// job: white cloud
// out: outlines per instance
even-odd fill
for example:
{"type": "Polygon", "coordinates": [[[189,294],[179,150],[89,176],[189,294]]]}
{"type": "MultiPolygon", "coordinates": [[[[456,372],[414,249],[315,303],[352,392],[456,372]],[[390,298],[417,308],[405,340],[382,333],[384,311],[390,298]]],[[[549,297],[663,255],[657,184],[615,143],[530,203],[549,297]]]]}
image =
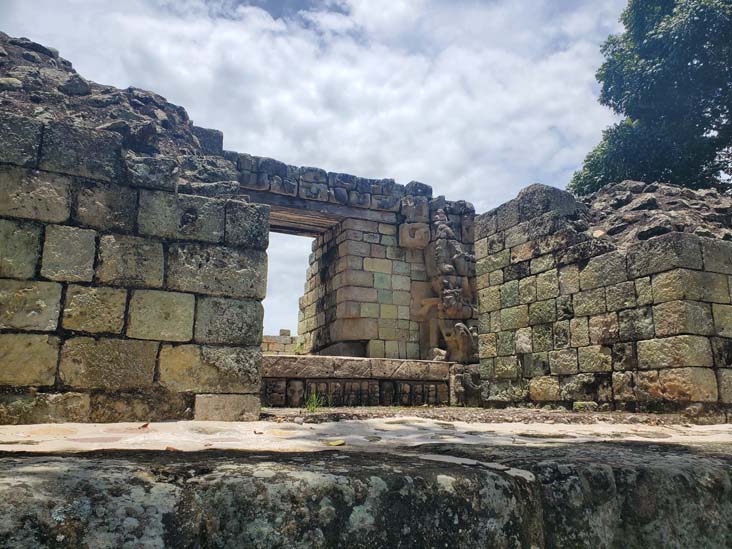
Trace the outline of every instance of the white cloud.
{"type": "MultiPolygon", "coordinates": [[[[481,212],[513,197],[521,187],[536,181],[563,187],[613,116],[597,103],[594,73],[601,61],[599,46],[608,34],[618,30],[617,20],[626,0],[599,2],[576,0],[339,0],[277,3],[278,19],[264,9],[232,0],[67,0],[5,0],[0,5],[3,32],[26,36],[57,48],[89,79],[122,87],[133,85],[150,89],[185,107],[196,124],[224,130],[226,148],[278,158],[286,162],[375,177],[393,177],[404,184],[413,178],[431,184],[438,194],[471,200],[481,212]]],[[[310,241],[299,246],[274,238],[267,315],[267,332],[277,327],[295,327],[296,297],[301,291],[310,241]],[[299,261],[302,268],[293,273],[276,262],[280,247],[290,262],[299,261]]]]}

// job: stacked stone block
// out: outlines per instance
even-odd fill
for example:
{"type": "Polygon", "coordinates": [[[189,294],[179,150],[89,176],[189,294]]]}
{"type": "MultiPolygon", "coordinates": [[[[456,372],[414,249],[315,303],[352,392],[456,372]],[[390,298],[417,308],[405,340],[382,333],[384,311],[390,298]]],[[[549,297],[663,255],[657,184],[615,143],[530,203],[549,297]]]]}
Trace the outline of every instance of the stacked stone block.
{"type": "Polygon", "coordinates": [[[398,246],[397,225],[357,219],[346,219],[314,240],[312,253],[306,277],[305,294],[300,300],[300,318],[298,331],[310,350],[319,351],[341,342],[360,342],[364,349],[363,357],[420,358],[420,327],[412,313],[412,283],[426,281],[423,251],[398,246]]]}
{"type": "Polygon", "coordinates": [[[283,354],[292,355],[302,351],[302,345],[299,345],[299,337],[291,335],[291,331],[287,329],[281,329],[278,336],[274,336],[264,335],[262,339],[262,352],[265,354],[283,354]]]}
{"type": "Polygon", "coordinates": [[[268,207],[230,199],[176,193],[176,170],[170,170],[165,158],[126,155],[118,135],[53,122],[46,124],[0,111],[0,240],[0,422],[149,420],[154,419],[251,419],[258,416],[261,363],[262,304],[266,288],[268,207]]]}
{"type": "Polygon", "coordinates": [[[520,401],[577,403],[587,401],[628,409],[671,408],[693,402],[731,404],[732,342],[730,293],[732,269],[732,243],[683,233],[668,233],[617,251],[609,240],[589,237],[582,219],[584,207],[563,191],[534,185],[521,193],[518,198],[476,219],[477,286],[479,299],[480,367],[474,372],[484,383],[481,399],[487,402],[516,402],[520,401]]]}

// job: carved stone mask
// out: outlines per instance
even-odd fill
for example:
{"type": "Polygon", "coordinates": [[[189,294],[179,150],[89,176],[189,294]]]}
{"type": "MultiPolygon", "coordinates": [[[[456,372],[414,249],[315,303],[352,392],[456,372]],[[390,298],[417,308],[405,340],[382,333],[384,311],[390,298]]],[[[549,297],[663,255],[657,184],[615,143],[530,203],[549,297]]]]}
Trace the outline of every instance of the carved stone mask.
{"type": "Polygon", "coordinates": [[[287,402],[289,406],[294,407],[298,407],[302,405],[304,401],[304,384],[302,381],[298,381],[294,380],[288,382],[286,394],[287,396],[287,402]]]}

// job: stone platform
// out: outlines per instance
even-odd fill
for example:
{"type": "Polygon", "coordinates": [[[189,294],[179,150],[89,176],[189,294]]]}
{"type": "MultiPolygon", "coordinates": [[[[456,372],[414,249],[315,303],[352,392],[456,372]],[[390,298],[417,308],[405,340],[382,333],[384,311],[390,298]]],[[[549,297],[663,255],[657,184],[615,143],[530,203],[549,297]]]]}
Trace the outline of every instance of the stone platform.
{"type": "Polygon", "coordinates": [[[302,416],[295,422],[264,421],[249,423],[193,422],[138,424],[66,424],[0,427],[0,545],[19,547],[576,547],[729,547],[732,540],[732,425],[711,426],[626,424],[474,423],[406,417],[310,424],[302,416]]]}

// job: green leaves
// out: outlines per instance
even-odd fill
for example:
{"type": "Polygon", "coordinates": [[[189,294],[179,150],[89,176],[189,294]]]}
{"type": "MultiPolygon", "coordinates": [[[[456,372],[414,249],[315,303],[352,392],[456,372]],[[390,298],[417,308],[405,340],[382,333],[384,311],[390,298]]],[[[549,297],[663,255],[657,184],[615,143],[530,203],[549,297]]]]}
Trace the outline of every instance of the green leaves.
{"type": "Polygon", "coordinates": [[[729,161],[732,145],[732,0],[630,0],[622,18],[626,32],[608,38],[602,48],[605,61],[598,71],[597,78],[601,85],[600,102],[627,118],[604,131],[602,141],[586,158],[582,169],[574,174],[569,188],[578,194],[587,194],[608,183],[626,179],[669,182],[689,186],[706,186],[721,182],[721,173],[732,171],[729,161]]]}

